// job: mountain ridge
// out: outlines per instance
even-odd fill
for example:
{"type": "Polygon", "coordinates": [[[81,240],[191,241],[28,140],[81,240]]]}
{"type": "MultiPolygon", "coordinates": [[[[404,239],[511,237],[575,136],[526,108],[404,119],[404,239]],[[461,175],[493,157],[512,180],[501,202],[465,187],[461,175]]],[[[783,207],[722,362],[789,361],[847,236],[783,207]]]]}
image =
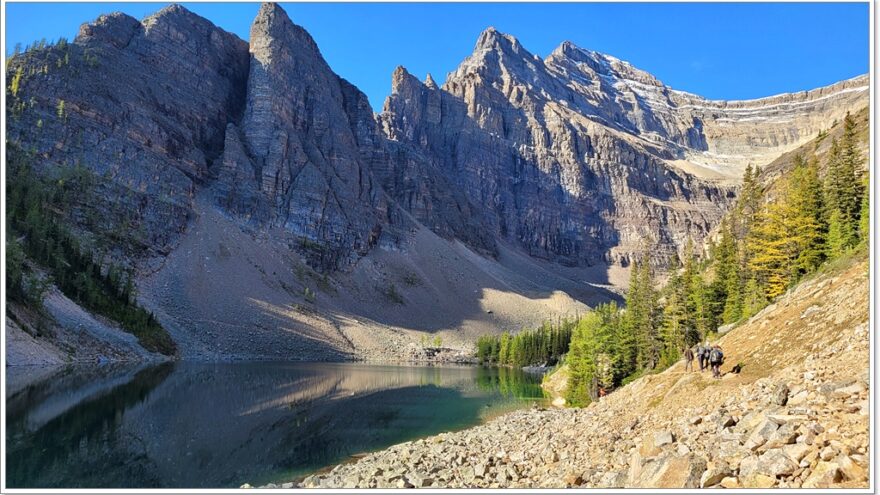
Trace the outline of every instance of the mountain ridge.
{"type": "MultiPolygon", "coordinates": [[[[74,42],[31,50],[10,60],[8,137],[30,152],[37,169],[47,176],[82,166],[97,178],[100,200],[67,219],[76,224],[85,212],[106,220],[97,233],[119,229],[112,219],[129,217],[136,228],[123,231],[123,236],[143,236],[144,251],[128,252],[116,245],[101,253],[137,269],[141,300],[184,345],[184,355],[320,357],[323,347],[330,356],[382,356],[418,340],[419,332],[436,332],[464,347],[475,334],[538,324],[543,318],[583,312],[588,304],[615,298],[630,262],[650,251],[657,269],[675,262],[687,240],[707,237],[735,198],[738,167],[745,161],[777,156],[829,124],[837,114],[866,103],[857,79],[843,96],[814,91],[815,100],[752,123],[731,124],[688,108],[683,115],[663,110],[651,98],[683,99],[664,86],[653,94],[595,70],[637,71],[609,55],[600,59],[566,42],[544,60],[532,54],[513,37],[488,28],[478,39],[474,51],[440,86],[429,76],[422,83],[400,66],[392,75],[392,90],[381,113],[374,113],[363,93],[330,68],[311,36],[275,4],[263,4],[255,19],[249,44],[176,4],[140,21],[118,13],[84,24],[74,42]],[[769,118],[790,119],[778,127],[766,124],[769,118]],[[716,160],[711,153],[734,152],[716,160]]],[[[652,83],[657,78],[641,72],[633,76],[652,83]]]]}

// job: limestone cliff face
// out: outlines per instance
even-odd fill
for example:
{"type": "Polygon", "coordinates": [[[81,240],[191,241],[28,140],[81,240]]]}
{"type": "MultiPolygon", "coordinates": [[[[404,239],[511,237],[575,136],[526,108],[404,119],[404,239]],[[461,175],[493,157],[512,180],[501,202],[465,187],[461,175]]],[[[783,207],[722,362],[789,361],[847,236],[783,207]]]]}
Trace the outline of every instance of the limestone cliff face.
{"type": "MultiPolygon", "coordinates": [[[[452,184],[458,184],[471,204],[480,205],[481,221],[498,236],[524,248],[529,254],[570,265],[629,262],[635,254],[650,250],[659,264],[669,260],[689,237],[701,239],[720,217],[733,197],[732,189],[699,179],[664,163],[675,156],[673,150],[656,144],[638,142],[626,128],[592,118],[596,110],[587,99],[566,86],[566,81],[539,58],[529,53],[516,39],[490,28],[481,35],[474,51],[448,79],[441,90],[430,80],[424,85],[399,69],[393,76],[393,90],[380,117],[385,133],[393,142],[410,144],[452,184]]],[[[642,123],[661,129],[661,123],[642,119],[642,123]]]]}
{"type": "Polygon", "coordinates": [[[219,203],[234,213],[261,224],[280,226],[300,238],[303,247],[318,265],[335,269],[351,256],[363,255],[377,242],[387,218],[387,203],[381,188],[374,183],[368,163],[363,163],[345,106],[343,84],[327,65],[309,34],[291,22],[286,13],[275,4],[264,4],[253,23],[250,35],[250,69],[244,114],[239,126],[232,124],[227,127],[225,150],[215,190],[219,203]]]}
{"type": "Polygon", "coordinates": [[[105,199],[100,213],[133,218],[155,254],[166,255],[197,213],[197,195],[212,199],[214,205],[252,232],[280,232],[290,237],[289,246],[322,271],[347,270],[378,245],[399,245],[406,232],[423,225],[486,256],[496,256],[502,242],[535,257],[571,266],[627,262],[647,250],[662,264],[672,259],[688,238],[702,239],[733,201],[735,181],[747,161],[762,164],[804,142],[848,111],[867,105],[866,76],[813,91],[742,102],[711,101],[668,88],[651,75],[617,59],[564,43],[545,59],[532,54],[514,38],[490,28],[480,35],[473,53],[440,86],[429,76],[423,84],[400,67],[392,76],[392,91],[381,114],[374,115],[363,93],[331,71],[312,38],[275,4],[264,4],[254,20],[248,44],[176,4],[141,21],[114,13],[83,26],[74,43],[29,51],[11,60],[7,87],[21,73],[17,91],[9,90],[8,137],[34,153],[45,171],[83,165],[100,177],[105,199]]]}
{"type": "Polygon", "coordinates": [[[176,235],[184,230],[191,212],[191,202],[199,183],[207,180],[210,164],[222,152],[225,126],[241,111],[248,64],[246,43],[179,6],[168,7],[140,22],[122,13],[101,16],[95,22],[83,25],[73,43],[30,51],[11,60],[9,78],[21,73],[17,94],[9,93],[7,138],[37,155],[41,167],[58,169],[84,165],[99,177],[106,201],[102,214],[131,217],[135,227],[145,232],[147,242],[158,251],[167,250],[176,235]]]}
{"type": "Polygon", "coordinates": [[[568,105],[587,117],[623,131],[645,142],[657,144],[669,150],[675,158],[685,160],[695,167],[694,173],[709,172],[739,179],[746,163],[763,164],[811,139],[849,112],[857,111],[868,104],[868,76],[864,75],[818,89],[751,100],[733,101],[709,100],[699,96],[669,88],[650,74],[611,56],[580,48],[565,41],[545,59],[545,64],[549,72],[561,80],[569,93],[557,96],[560,101],[569,100],[568,105]]]}

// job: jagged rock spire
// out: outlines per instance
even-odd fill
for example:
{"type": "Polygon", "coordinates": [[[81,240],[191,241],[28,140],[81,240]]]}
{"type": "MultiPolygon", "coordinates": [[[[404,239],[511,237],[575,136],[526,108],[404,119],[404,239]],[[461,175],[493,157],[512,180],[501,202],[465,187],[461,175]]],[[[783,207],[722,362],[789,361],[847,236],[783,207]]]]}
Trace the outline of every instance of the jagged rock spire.
{"type": "Polygon", "coordinates": [[[430,73],[427,73],[426,79],[424,85],[431,89],[438,89],[438,86],[430,73]]]}

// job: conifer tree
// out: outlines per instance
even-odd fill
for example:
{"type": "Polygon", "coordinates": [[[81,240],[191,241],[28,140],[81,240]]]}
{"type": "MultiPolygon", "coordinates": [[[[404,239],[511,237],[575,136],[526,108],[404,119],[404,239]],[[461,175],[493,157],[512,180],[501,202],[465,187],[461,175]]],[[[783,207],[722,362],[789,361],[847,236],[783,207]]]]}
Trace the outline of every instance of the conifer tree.
{"type": "Polygon", "coordinates": [[[868,182],[866,178],[863,185],[865,192],[862,197],[859,219],[859,233],[860,241],[864,244],[868,244],[870,237],[870,209],[868,189],[868,182]]]}
{"type": "Polygon", "coordinates": [[[844,132],[840,141],[834,140],[827,158],[827,168],[825,184],[826,206],[826,217],[828,222],[829,234],[828,244],[830,257],[836,256],[857,244],[862,198],[865,192],[862,177],[862,155],[858,148],[855,120],[848,114],[844,120],[844,132]]]}
{"type": "Polygon", "coordinates": [[[738,299],[741,293],[739,289],[740,279],[737,242],[734,237],[730,218],[724,218],[720,227],[721,235],[719,242],[712,248],[712,266],[715,277],[710,285],[710,309],[714,320],[721,319],[724,323],[738,320],[741,303],[738,299]]]}
{"type": "Polygon", "coordinates": [[[840,150],[841,162],[840,172],[842,176],[842,182],[844,194],[840,207],[845,218],[850,219],[851,229],[854,234],[858,232],[858,219],[860,215],[861,203],[865,190],[863,186],[862,171],[863,161],[856,133],[856,122],[848,112],[844,120],[844,132],[841,142],[840,150]]]}
{"type": "Polygon", "coordinates": [[[799,154],[795,159],[795,167],[792,173],[792,179],[785,185],[789,188],[783,200],[790,203],[792,216],[791,223],[787,229],[791,240],[796,244],[793,248],[796,252],[795,265],[798,279],[802,274],[815,270],[824,260],[825,250],[825,234],[827,227],[824,220],[823,209],[823,194],[822,187],[819,177],[818,162],[814,159],[806,163],[799,154]]]}
{"type": "Polygon", "coordinates": [[[844,220],[840,211],[836,209],[833,209],[828,220],[828,228],[826,240],[826,254],[828,258],[833,259],[838,257],[845,253],[849,246],[852,235],[849,222],[844,220]]]}
{"type": "Polygon", "coordinates": [[[743,317],[748,318],[758,313],[761,309],[767,305],[767,300],[764,291],[758,283],[756,278],[751,277],[745,285],[743,297],[743,317]]]}
{"type": "Polygon", "coordinates": [[[663,343],[663,349],[661,360],[665,362],[676,359],[679,353],[686,345],[686,336],[689,332],[686,318],[685,293],[680,274],[673,273],[664,289],[663,319],[660,331],[660,336],[663,343]]]}
{"type": "Polygon", "coordinates": [[[641,260],[634,263],[631,269],[630,287],[627,295],[625,324],[630,334],[635,337],[635,363],[637,369],[653,369],[658,363],[660,351],[659,341],[655,319],[656,305],[656,294],[653,287],[653,279],[650,267],[646,261],[641,260]]]}
{"type": "Polygon", "coordinates": [[[772,299],[785,292],[793,274],[790,262],[794,253],[792,247],[794,243],[790,236],[790,227],[791,209],[784,197],[765,205],[756,215],[749,239],[750,251],[749,266],[754,273],[754,279],[764,291],[766,298],[772,299]]]}

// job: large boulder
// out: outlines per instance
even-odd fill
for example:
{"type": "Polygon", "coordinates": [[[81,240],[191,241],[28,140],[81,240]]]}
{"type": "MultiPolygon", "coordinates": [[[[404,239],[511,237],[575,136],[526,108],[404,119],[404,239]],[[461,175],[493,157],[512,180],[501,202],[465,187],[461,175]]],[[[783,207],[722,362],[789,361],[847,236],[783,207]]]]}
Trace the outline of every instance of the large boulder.
{"type": "Polygon", "coordinates": [[[843,476],[840,467],[837,463],[833,462],[820,461],[802,484],[802,488],[830,488],[836,483],[842,480],[843,476]]]}
{"type": "Polygon", "coordinates": [[[706,469],[706,460],[702,457],[692,454],[681,456],[669,454],[647,461],[636,473],[636,477],[631,480],[630,486],[644,488],[699,488],[701,476],[706,469]]]}

